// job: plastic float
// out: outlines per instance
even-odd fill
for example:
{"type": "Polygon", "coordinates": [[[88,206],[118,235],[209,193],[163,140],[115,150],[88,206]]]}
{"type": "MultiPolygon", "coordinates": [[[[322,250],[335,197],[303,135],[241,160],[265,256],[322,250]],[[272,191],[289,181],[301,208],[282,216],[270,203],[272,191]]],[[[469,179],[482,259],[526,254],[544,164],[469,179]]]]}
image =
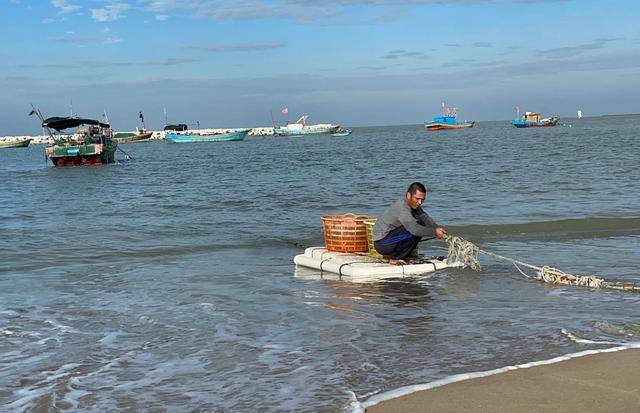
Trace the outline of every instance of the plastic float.
{"type": "Polygon", "coordinates": [[[328,215],[322,216],[325,246],[306,248],[303,254],[295,255],[294,262],[297,266],[295,276],[302,278],[318,277],[318,271],[321,278],[332,275],[336,278],[359,282],[373,281],[390,278],[399,278],[420,275],[451,267],[459,267],[460,265],[447,263],[446,257],[419,256],[416,249],[411,255],[410,264],[400,265],[389,264],[388,258],[381,255],[374,249],[373,230],[377,218],[369,215],[358,215],[350,213],[340,215],[328,215]]]}
{"type": "MultiPolygon", "coordinates": [[[[436,257],[418,256],[412,259],[412,263],[405,265],[392,265],[386,260],[373,257],[365,253],[348,253],[332,252],[323,247],[310,247],[305,249],[304,253],[294,256],[294,263],[299,266],[314,270],[315,275],[320,271],[320,276],[331,275],[338,278],[357,282],[372,281],[393,278],[402,278],[425,274],[452,267],[461,267],[456,263],[448,264],[445,257],[436,257]]],[[[309,271],[297,271],[295,276],[309,276],[309,271]]]]}

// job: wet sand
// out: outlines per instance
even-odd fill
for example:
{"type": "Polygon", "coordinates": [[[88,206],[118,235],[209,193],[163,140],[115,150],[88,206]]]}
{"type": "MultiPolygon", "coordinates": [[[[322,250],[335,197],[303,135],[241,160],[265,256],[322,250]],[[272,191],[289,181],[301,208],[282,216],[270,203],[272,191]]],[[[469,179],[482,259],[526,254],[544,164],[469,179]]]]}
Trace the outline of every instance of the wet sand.
{"type": "Polygon", "coordinates": [[[519,369],[489,376],[461,381],[387,400],[366,409],[366,413],[393,413],[397,412],[410,413],[427,412],[431,413],[480,412],[578,412],[586,413],[599,412],[640,412],[640,349],[626,350],[578,357],[552,364],[519,369]]]}

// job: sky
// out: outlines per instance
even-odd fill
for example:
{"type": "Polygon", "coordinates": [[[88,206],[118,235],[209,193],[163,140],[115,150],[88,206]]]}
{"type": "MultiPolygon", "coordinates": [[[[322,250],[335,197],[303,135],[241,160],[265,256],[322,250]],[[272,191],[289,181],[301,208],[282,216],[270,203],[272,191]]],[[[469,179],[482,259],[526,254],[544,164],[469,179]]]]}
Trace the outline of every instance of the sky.
{"type": "Polygon", "coordinates": [[[376,125],[419,124],[440,114],[442,103],[459,109],[460,120],[512,120],[515,106],[547,116],[575,117],[578,109],[586,116],[640,112],[640,1],[632,0],[311,0],[106,0],[0,0],[0,136],[41,133],[38,119],[27,116],[33,103],[48,117],[73,114],[99,119],[105,111],[114,130],[131,130],[139,125],[138,112],[143,111],[147,128],[161,129],[166,122],[211,128],[255,127],[272,125],[271,113],[278,124],[309,113],[309,123],[338,123],[346,127],[376,125]],[[282,108],[289,108],[288,116],[281,115],[282,108]]]}

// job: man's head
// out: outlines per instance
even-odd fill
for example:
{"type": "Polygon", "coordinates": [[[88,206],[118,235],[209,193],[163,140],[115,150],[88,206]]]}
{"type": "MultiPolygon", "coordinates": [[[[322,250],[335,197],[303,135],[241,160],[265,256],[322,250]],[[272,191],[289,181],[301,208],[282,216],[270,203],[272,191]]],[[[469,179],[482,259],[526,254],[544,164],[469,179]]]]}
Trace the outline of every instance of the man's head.
{"type": "Polygon", "coordinates": [[[426,188],[422,183],[418,182],[413,182],[409,187],[407,191],[406,198],[407,203],[410,208],[413,209],[417,208],[422,205],[425,199],[426,193],[426,188]]]}

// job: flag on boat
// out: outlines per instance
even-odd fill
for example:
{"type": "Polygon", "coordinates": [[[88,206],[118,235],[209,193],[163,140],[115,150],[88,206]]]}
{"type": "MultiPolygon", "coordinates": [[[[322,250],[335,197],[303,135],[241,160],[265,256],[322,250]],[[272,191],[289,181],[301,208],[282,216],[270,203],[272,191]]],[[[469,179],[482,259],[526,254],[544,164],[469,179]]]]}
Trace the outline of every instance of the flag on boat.
{"type": "Polygon", "coordinates": [[[288,108],[283,108],[281,111],[282,115],[287,115],[289,111],[288,108]]]}
{"type": "Polygon", "coordinates": [[[140,120],[141,118],[141,122],[144,122],[144,118],[142,113],[140,110],[139,115],[140,120]]]}

